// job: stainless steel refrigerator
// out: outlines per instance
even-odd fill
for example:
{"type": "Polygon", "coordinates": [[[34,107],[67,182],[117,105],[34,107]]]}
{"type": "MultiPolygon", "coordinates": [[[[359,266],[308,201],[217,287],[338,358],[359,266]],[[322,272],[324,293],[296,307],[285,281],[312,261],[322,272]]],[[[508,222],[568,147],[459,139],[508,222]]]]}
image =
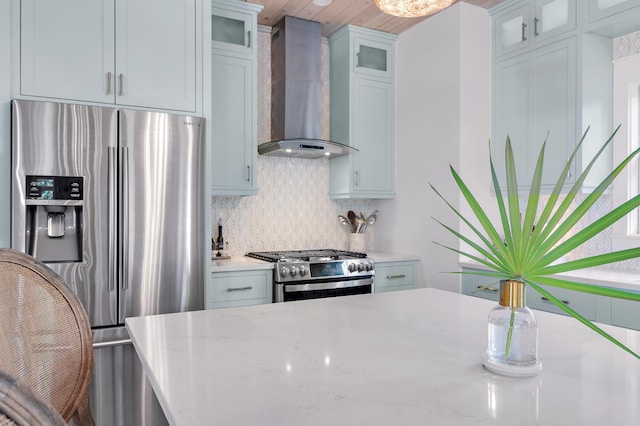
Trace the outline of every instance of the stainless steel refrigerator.
{"type": "Polygon", "coordinates": [[[12,246],[41,260],[58,273],[80,298],[89,315],[94,335],[94,372],[91,395],[93,415],[98,425],[154,425],[166,422],[124,328],[124,319],[128,317],[202,309],[207,240],[205,236],[204,141],[204,122],[202,118],[126,109],[20,100],[13,100],[12,108],[12,246]]]}

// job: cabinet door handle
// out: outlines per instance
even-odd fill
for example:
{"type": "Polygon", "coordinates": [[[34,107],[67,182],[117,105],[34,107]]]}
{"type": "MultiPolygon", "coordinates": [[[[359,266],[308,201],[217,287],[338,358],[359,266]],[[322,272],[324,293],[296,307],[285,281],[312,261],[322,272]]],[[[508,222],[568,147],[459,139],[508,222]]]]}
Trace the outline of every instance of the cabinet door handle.
{"type": "Polygon", "coordinates": [[[534,20],[534,35],[535,37],[539,36],[538,27],[539,18],[535,17],[534,20]]]}
{"type": "Polygon", "coordinates": [[[119,96],[123,96],[124,94],[124,74],[121,73],[119,76],[119,96]]]}
{"type": "Polygon", "coordinates": [[[107,95],[111,95],[112,89],[112,74],[113,73],[109,72],[107,74],[107,95]]]}
{"type": "Polygon", "coordinates": [[[385,278],[390,279],[397,279],[404,278],[407,276],[404,274],[401,274],[397,275],[389,275],[385,278]]]}
{"type": "Polygon", "coordinates": [[[251,31],[250,29],[247,33],[248,37],[247,47],[250,48],[251,46],[251,31]]]}
{"type": "Polygon", "coordinates": [[[355,171],[355,186],[359,186],[360,185],[359,172],[357,171],[355,171]]]}
{"type": "Polygon", "coordinates": [[[497,292],[500,290],[497,288],[492,288],[481,285],[477,285],[477,289],[490,292],[497,292]]]}
{"type": "MultiPolygon", "coordinates": [[[[544,302],[549,303],[553,303],[546,297],[541,297],[541,300],[544,302]]],[[[567,300],[561,300],[562,303],[566,305],[568,305],[571,303],[567,300]]]]}
{"type": "Polygon", "coordinates": [[[249,164],[247,167],[247,179],[246,177],[247,182],[250,182],[251,180],[251,167],[249,164]]]}
{"type": "Polygon", "coordinates": [[[522,41],[526,41],[527,39],[525,34],[525,30],[527,26],[527,24],[523,22],[522,25],[522,32],[521,39],[522,41]]]}
{"type": "Polygon", "coordinates": [[[227,292],[241,291],[250,290],[252,289],[252,286],[248,286],[244,287],[239,287],[227,288],[227,292]]]}

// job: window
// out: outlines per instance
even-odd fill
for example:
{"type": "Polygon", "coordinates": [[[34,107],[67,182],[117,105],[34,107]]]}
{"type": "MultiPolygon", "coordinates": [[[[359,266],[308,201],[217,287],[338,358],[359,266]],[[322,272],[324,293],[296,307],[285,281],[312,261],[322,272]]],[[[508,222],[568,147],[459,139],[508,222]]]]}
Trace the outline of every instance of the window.
{"type": "MultiPolygon", "coordinates": [[[[613,121],[615,125],[622,124],[613,146],[614,164],[618,164],[631,152],[640,146],[639,126],[640,122],[640,55],[635,55],[614,61],[613,110],[613,121]]],[[[637,156],[627,167],[614,184],[613,195],[613,203],[616,207],[640,192],[640,162],[637,156]]],[[[627,216],[626,220],[622,220],[615,224],[613,228],[612,241],[614,249],[620,249],[636,247],[640,244],[640,213],[636,210],[627,216]]]]}

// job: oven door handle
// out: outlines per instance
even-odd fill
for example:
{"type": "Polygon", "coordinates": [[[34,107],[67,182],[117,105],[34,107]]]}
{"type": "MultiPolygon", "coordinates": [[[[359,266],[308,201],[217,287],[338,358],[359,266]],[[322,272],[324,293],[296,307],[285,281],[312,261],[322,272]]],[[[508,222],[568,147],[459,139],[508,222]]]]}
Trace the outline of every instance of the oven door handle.
{"type": "Polygon", "coordinates": [[[366,286],[373,285],[374,279],[371,277],[363,279],[328,282],[322,282],[303,284],[291,284],[285,283],[284,286],[286,292],[300,292],[318,290],[335,289],[366,286]]]}

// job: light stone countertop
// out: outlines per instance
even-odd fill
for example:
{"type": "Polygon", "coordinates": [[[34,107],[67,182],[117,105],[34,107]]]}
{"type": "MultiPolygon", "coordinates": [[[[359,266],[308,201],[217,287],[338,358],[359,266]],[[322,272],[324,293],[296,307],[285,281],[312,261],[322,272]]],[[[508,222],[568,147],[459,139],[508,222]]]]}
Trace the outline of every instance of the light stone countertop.
{"type": "MultiPolygon", "coordinates": [[[[611,271],[603,268],[588,268],[586,269],[578,270],[554,275],[552,276],[567,279],[571,279],[586,284],[593,284],[634,291],[640,292],[640,273],[611,271]]],[[[474,261],[460,261],[460,266],[468,268],[490,270],[486,266],[474,261]]]]}
{"type": "Polygon", "coordinates": [[[374,263],[394,262],[415,261],[419,261],[420,257],[415,255],[383,252],[367,252],[367,256],[374,259],[374,263]]]}
{"type": "MultiPolygon", "coordinates": [[[[212,258],[211,268],[211,272],[227,272],[253,270],[266,269],[273,269],[275,264],[244,256],[234,256],[229,259],[219,260],[212,258]]],[[[374,262],[382,263],[387,262],[418,261],[419,257],[414,255],[380,252],[367,253],[368,257],[374,258],[374,262]]]]}
{"type": "Polygon", "coordinates": [[[254,270],[269,269],[273,270],[275,264],[244,256],[236,256],[229,259],[217,260],[212,258],[211,272],[226,272],[241,271],[254,270]]]}
{"type": "MultiPolygon", "coordinates": [[[[461,425],[597,425],[636,426],[640,424],[640,361],[571,318],[536,311],[539,327],[539,354],[543,364],[541,374],[530,379],[498,376],[483,369],[479,359],[486,346],[487,315],[494,303],[487,300],[434,289],[419,289],[394,292],[132,318],[126,318],[127,328],[146,373],[171,424],[176,425],[461,425]]],[[[602,327],[636,351],[640,353],[640,332],[609,326],[602,327]]]]}

